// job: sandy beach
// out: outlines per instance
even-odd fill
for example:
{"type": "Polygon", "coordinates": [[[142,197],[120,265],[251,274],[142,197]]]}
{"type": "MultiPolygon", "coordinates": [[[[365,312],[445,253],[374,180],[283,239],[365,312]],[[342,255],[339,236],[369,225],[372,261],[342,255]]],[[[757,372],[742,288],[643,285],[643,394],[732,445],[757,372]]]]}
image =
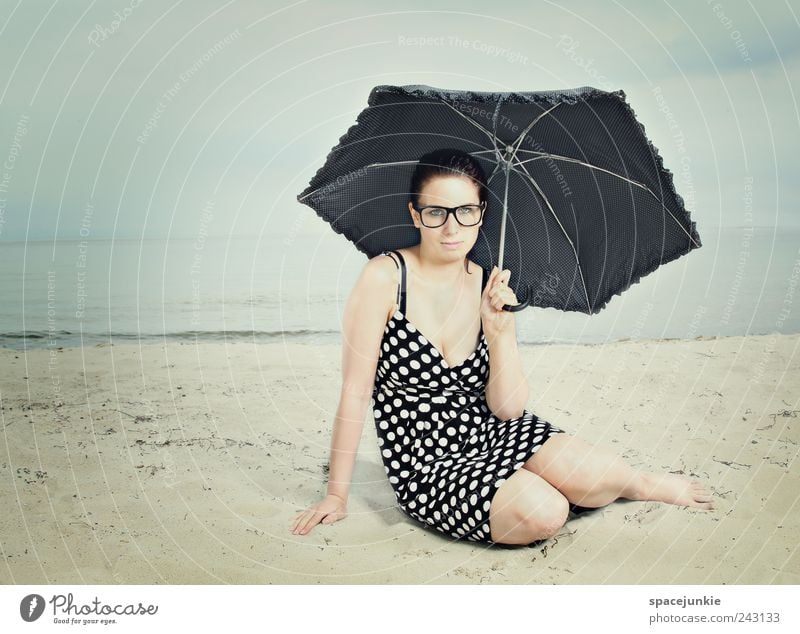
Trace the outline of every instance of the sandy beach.
{"type": "Polygon", "coordinates": [[[621,501],[571,517],[556,537],[534,547],[490,547],[452,540],[418,526],[397,508],[379,458],[371,410],[367,413],[346,520],[315,528],[308,536],[293,536],[288,529],[296,510],[317,501],[324,492],[331,429],[341,382],[339,345],[190,343],[103,345],[84,348],[0,350],[1,449],[0,582],[6,584],[414,583],[635,584],[800,584],[800,471],[797,458],[800,445],[800,334],[743,337],[624,341],[606,344],[522,346],[531,389],[528,409],[584,440],[608,446],[640,468],[691,474],[712,489],[717,509],[711,512],[648,502],[621,501]]]}

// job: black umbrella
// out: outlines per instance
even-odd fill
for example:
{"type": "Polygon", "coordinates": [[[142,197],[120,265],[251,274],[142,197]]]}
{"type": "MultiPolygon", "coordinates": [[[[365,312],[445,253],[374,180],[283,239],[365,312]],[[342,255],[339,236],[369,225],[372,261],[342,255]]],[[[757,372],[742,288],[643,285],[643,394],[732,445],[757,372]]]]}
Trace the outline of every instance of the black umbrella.
{"type": "Polygon", "coordinates": [[[479,160],[488,176],[490,197],[479,237],[468,257],[484,267],[510,268],[510,285],[522,302],[505,310],[518,310],[528,305],[597,314],[614,294],[619,294],[659,266],[701,246],[699,235],[655,147],[649,142],[622,90],[608,92],[589,87],[552,91],[499,93],[447,90],[421,85],[375,87],[357,121],[340,139],[298,200],[314,209],[316,213],[370,258],[384,251],[418,244],[420,235],[408,218],[409,183],[418,158],[430,151],[446,147],[464,150],[479,160]]]}

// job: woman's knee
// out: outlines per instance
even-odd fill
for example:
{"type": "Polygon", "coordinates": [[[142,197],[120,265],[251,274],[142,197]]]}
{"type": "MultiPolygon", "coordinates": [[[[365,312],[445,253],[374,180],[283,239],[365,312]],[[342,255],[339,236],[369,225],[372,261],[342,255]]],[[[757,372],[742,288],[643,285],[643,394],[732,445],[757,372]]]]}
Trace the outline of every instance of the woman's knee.
{"type": "Polygon", "coordinates": [[[519,521],[525,526],[530,534],[534,536],[532,541],[540,539],[547,539],[555,535],[566,523],[569,512],[569,502],[565,496],[558,491],[554,491],[548,498],[536,508],[524,507],[517,509],[519,521]]]}
{"type": "Polygon", "coordinates": [[[525,470],[520,470],[502,485],[494,497],[490,513],[493,540],[501,543],[518,544],[528,543],[553,536],[565,524],[569,510],[569,502],[560,492],[538,476],[525,470]]]}

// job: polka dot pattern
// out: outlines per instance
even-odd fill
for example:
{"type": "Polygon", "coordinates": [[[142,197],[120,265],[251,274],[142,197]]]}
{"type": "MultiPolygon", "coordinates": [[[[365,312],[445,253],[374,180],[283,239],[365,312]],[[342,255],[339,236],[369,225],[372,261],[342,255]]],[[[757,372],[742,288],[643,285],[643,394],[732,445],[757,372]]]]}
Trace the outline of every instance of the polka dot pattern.
{"type": "Polygon", "coordinates": [[[489,375],[489,349],[482,329],[479,343],[471,355],[452,368],[439,352],[407,318],[401,310],[397,310],[386,324],[378,361],[372,407],[383,464],[399,506],[405,514],[426,526],[456,539],[492,543],[489,522],[491,500],[499,487],[537,451],[551,435],[564,431],[526,410],[518,417],[502,421],[492,414],[486,403],[485,390],[489,375]]]}

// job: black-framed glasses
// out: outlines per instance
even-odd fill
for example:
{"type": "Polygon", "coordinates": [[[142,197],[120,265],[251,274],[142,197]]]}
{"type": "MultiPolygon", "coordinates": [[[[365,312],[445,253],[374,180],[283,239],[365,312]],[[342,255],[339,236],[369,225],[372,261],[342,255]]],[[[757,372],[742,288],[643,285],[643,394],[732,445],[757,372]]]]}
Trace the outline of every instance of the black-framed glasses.
{"type": "Polygon", "coordinates": [[[420,214],[420,218],[423,225],[429,228],[436,228],[445,224],[449,215],[453,214],[457,222],[463,226],[473,226],[479,223],[485,210],[486,202],[478,204],[462,205],[456,207],[428,206],[418,209],[412,206],[412,208],[420,214]]]}

